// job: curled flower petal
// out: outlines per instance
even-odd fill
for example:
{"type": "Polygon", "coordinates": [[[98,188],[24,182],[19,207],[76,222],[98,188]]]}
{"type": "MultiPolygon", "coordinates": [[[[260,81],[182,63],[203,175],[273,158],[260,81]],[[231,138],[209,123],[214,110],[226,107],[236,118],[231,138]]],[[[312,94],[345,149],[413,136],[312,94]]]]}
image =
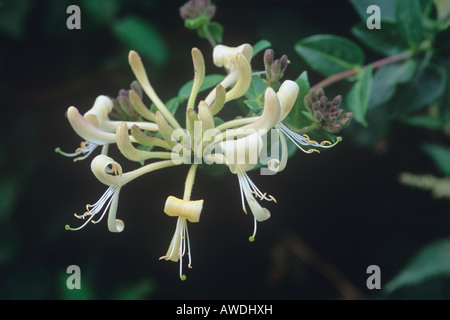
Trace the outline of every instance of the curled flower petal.
{"type": "Polygon", "coordinates": [[[83,117],[79,112],[77,108],[70,106],[67,111],[67,116],[70,123],[75,132],[81,137],[86,140],[97,145],[102,145],[106,144],[115,143],[116,138],[115,134],[103,131],[94,126],[83,117]]]}
{"type": "Polygon", "coordinates": [[[280,121],[284,120],[291,110],[294,105],[298,95],[299,91],[299,87],[296,82],[289,80],[283,82],[278,91],[277,94],[280,104],[281,111],[280,115],[279,120],[280,121]]]}
{"type": "Polygon", "coordinates": [[[103,95],[99,95],[96,99],[92,108],[84,114],[84,118],[90,123],[96,127],[99,127],[104,121],[108,119],[109,114],[113,108],[113,101],[108,97],[103,95]]]}
{"type": "Polygon", "coordinates": [[[218,45],[214,47],[213,54],[213,61],[216,66],[220,67],[224,67],[230,70],[236,63],[236,57],[238,53],[243,54],[249,63],[251,61],[253,53],[253,49],[251,45],[247,44],[243,44],[237,47],[231,47],[223,45],[218,45]]]}
{"type": "Polygon", "coordinates": [[[173,196],[169,196],[166,201],[164,211],[168,216],[175,216],[182,217],[186,219],[191,222],[199,222],[200,216],[203,206],[204,200],[190,201],[179,199],[173,196]]]}

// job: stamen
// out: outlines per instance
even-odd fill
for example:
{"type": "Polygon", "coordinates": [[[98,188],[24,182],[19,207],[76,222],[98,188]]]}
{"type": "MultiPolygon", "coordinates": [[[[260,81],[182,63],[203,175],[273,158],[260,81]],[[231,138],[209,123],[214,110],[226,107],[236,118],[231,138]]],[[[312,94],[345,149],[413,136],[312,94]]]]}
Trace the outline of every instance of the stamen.
{"type": "Polygon", "coordinates": [[[59,147],[55,149],[55,152],[67,157],[75,157],[84,154],[83,156],[78,157],[73,160],[75,162],[86,159],[98,146],[98,145],[91,143],[87,141],[83,141],[80,143],[80,147],[77,148],[74,153],[67,153],[62,151],[59,147]]]}
{"type": "Polygon", "coordinates": [[[266,71],[260,71],[258,72],[253,72],[252,75],[253,76],[257,75],[266,74],[266,71]]]}
{"type": "Polygon", "coordinates": [[[86,207],[86,212],[82,215],[73,214],[79,219],[83,219],[84,220],[87,215],[90,215],[86,222],[81,225],[81,226],[76,228],[72,228],[68,225],[66,225],[66,230],[71,230],[73,231],[81,229],[88,223],[91,222],[95,224],[102,220],[106,212],[109,208],[111,204],[115,194],[118,189],[116,186],[110,186],[97,202],[93,205],[87,204],[86,207]],[[92,220],[94,216],[100,212],[104,208],[103,212],[100,218],[96,221],[92,220]]]}
{"type": "Polygon", "coordinates": [[[313,144],[317,144],[319,142],[312,140],[310,140],[309,136],[305,134],[302,135],[307,138],[307,145],[313,144]]]}
{"type": "Polygon", "coordinates": [[[342,137],[337,137],[336,143],[332,143],[326,140],[321,142],[320,144],[316,141],[310,139],[308,135],[305,134],[301,135],[294,132],[288,128],[283,124],[279,122],[276,127],[282,131],[299,149],[306,153],[310,153],[315,152],[320,153],[320,151],[316,149],[312,148],[307,150],[303,149],[301,145],[308,146],[320,147],[325,148],[330,148],[334,146],[339,142],[342,141],[342,137]]]}

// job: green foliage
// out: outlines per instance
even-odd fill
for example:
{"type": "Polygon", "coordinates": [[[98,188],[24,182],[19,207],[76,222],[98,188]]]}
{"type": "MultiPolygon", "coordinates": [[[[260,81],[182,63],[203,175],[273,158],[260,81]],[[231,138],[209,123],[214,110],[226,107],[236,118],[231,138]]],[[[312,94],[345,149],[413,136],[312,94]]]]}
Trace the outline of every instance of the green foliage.
{"type": "Polygon", "coordinates": [[[428,144],[424,144],[422,148],[424,152],[430,156],[440,171],[447,176],[450,176],[450,148],[445,147],[436,145],[428,144]]]}
{"type": "Polygon", "coordinates": [[[382,22],[382,29],[368,29],[364,21],[352,27],[352,34],[362,43],[375,52],[385,55],[392,55],[401,53],[407,50],[408,46],[406,41],[400,34],[400,32],[396,24],[392,22],[382,22]]]}
{"type": "Polygon", "coordinates": [[[300,75],[295,81],[299,86],[299,92],[298,97],[291,111],[286,118],[286,122],[293,128],[298,129],[311,125],[311,121],[310,114],[306,108],[304,104],[304,100],[310,89],[310,85],[309,83],[307,71],[303,71],[300,75]],[[306,113],[309,116],[305,116],[306,113]]]}
{"type": "MultiPolygon", "coordinates": [[[[201,92],[205,91],[214,87],[222,81],[224,77],[223,75],[215,74],[210,74],[205,76],[204,81],[201,86],[199,90],[199,92],[201,92]]],[[[178,97],[187,99],[190,95],[192,89],[193,81],[194,80],[191,80],[181,87],[178,93],[178,97]]]]}
{"type": "Polygon", "coordinates": [[[428,65],[422,74],[417,74],[412,80],[399,86],[399,89],[389,102],[388,109],[392,116],[398,116],[413,113],[426,107],[430,104],[436,101],[441,97],[445,90],[447,82],[447,75],[444,70],[434,65],[428,65]]]}
{"type": "Polygon", "coordinates": [[[252,46],[253,48],[253,57],[257,55],[260,52],[266,49],[271,47],[272,45],[270,41],[264,39],[259,41],[252,46]]]}
{"type": "Polygon", "coordinates": [[[326,76],[330,76],[337,73],[350,69],[357,68],[361,66],[364,60],[364,54],[361,48],[353,42],[343,37],[332,35],[315,35],[298,41],[295,45],[295,50],[309,65],[313,69],[321,73],[326,76]]]}
{"type": "Polygon", "coordinates": [[[396,9],[396,18],[399,28],[400,33],[407,42],[411,49],[416,50],[419,48],[424,38],[424,29],[423,25],[421,5],[419,0],[397,0],[396,9]]]}
{"type": "Polygon", "coordinates": [[[210,37],[217,43],[221,43],[222,41],[224,29],[222,25],[220,23],[214,22],[210,22],[212,23],[205,24],[200,28],[197,29],[197,33],[199,37],[207,39],[210,37]]]}
{"type": "Polygon", "coordinates": [[[359,73],[357,82],[352,86],[346,97],[346,104],[350,110],[354,115],[354,119],[362,125],[367,126],[367,123],[365,119],[366,113],[369,106],[372,88],[372,68],[369,66],[359,73]]]}
{"type": "Polygon", "coordinates": [[[438,276],[441,279],[450,277],[450,239],[442,239],[426,246],[417,253],[402,271],[384,286],[385,293],[390,294],[404,287],[410,288],[430,279],[438,276]]]}
{"type": "Polygon", "coordinates": [[[25,25],[25,20],[28,14],[32,8],[33,1],[29,0],[23,0],[19,1],[10,1],[6,3],[2,3],[0,7],[0,32],[9,36],[15,39],[19,39],[24,35],[25,25]]]}
{"type": "Polygon", "coordinates": [[[383,27],[385,22],[396,22],[396,2],[399,0],[376,0],[378,1],[370,0],[350,0],[357,13],[358,13],[363,21],[364,21],[368,18],[367,9],[370,5],[375,5],[379,6],[382,13],[381,18],[383,22],[383,27]]]}
{"type": "Polygon", "coordinates": [[[113,25],[113,32],[115,36],[126,44],[129,48],[138,52],[149,59],[154,63],[158,65],[164,64],[167,60],[168,56],[168,51],[164,41],[159,31],[152,25],[140,17],[134,16],[129,16],[117,22],[113,25]]]}

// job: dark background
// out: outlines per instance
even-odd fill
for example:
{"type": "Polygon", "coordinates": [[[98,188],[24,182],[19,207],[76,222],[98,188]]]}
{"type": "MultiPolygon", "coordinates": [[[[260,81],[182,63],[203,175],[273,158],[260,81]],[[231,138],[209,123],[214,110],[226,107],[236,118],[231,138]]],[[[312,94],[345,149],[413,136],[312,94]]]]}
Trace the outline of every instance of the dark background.
{"type": "MultiPolygon", "coordinates": [[[[188,280],[181,282],[178,276],[178,263],[157,260],[166,252],[175,228],[176,219],[163,214],[164,200],[170,195],[181,197],[188,167],[169,168],[142,177],[122,189],[117,216],[125,221],[125,230],[119,234],[109,233],[105,221],[73,233],[63,229],[65,225],[76,223],[73,212],[81,213],[86,203],[95,202],[106,189],[91,173],[89,160],[76,163],[55,153],[55,146],[71,152],[81,142],[65,118],[65,110],[72,105],[84,111],[90,108],[97,94],[116,96],[119,89],[128,87],[134,77],[127,63],[128,46],[114,37],[107,22],[100,22],[84,10],[82,2],[39,0],[28,6],[20,21],[18,34],[3,32],[0,36],[0,92],[2,121],[0,147],[2,210],[0,214],[0,299],[64,299],[73,298],[106,299],[294,299],[438,298],[449,291],[438,283],[391,295],[383,295],[382,290],[367,290],[366,283],[368,265],[377,265],[381,268],[382,286],[397,274],[420,247],[448,235],[448,201],[433,199],[430,193],[403,186],[397,181],[400,172],[438,173],[431,161],[418,150],[418,143],[427,135],[394,122],[390,131],[370,147],[362,146],[346,130],[342,132],[343,142],[319,154],[298,153],[290,159],[286,170],[274,176],[261,176],[256,172],[249,174],[258,187],[276,197],[279,204],[266,203],[273,217],[259,225],[255,243],[247,241],[253,230],[253,218],[242,213],[237,178],[229,173],[214,178],[200,171],[191,198],[206,200],[199,224],[189,224],[193,269],[183,268],[188,280]],[[66,268],[73,263],[81,268],[82,290],[74,293],[66,288],[66,268]],[[79,4],[82,14],[82,30],[66,29],[66,9],[69,4],[79,4]]],[[[225,26],[223,43],[232,46],[246,42],[252,44],[261,39],[270,40],[277,56],[287,54],[291,62],[285,78],[294,79],[307,67],[293,49],[294,41],[318,33],[331,33],[352,38],[349,28],[360,20],[347,1],[216,1],[218,10],[214,19],[225,26]]],[[[204,54],[208,73],[221,73],[213,64],[209,44],[184,26],[177,9],[184,1],[135,1],[124,2],[116,18],[132,14],[145,18],[161,33],[169,51],[166,63],[154,67],[144,59],[153,86],[163,100],[171,98],[193,75],[190,49],[196,45],[204,54]]],[[[309,74],[311,85],[323,78],[312,70],[309,74]]],[[[261,70],[263,63],[261,58],[252,65],[261,70]]],[[[366,63],[379,58],[367,53],[366,63]]],[[[120,164],[126,162],[114,151],[120,164]]],[[[123,168],[135,168],[134,163],[123,168]]]]}

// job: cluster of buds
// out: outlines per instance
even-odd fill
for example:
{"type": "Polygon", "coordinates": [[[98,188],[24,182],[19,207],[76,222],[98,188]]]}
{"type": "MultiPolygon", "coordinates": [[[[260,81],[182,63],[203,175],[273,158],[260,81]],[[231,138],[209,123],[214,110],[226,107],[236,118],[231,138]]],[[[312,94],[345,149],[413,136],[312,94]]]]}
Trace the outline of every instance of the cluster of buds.
{"type": "Polygon", "coordinates": [[[274,85],[272,84],[278,83],[283,76],[289,62],[288,58],[285,54],[279,59],[274,59],[274,51],[271,49],[266,49],[264,55],[264,63],[266,74],[266,81],[269,86],[274,85]]]}
{"type": "Polygon", "coordinates": [[[346,112],[342,109],[339,108],[343,98],[339,94],[331,101],[326,97],[323,88],[316,89],[311,89],[304,99],[304,104],[312,116],[312,120],[318,127],[331,133],[337,133],[349,125],[353,115],[351,112],[346,112]]]}
{"type": "Polygon", "coordinates": [[[205,23],[209,22],[213,17],[216,11],[216,6],[210,3],[210,0],[190,0],[181,7],[180,8],[180,15],[185,21],[185,23],[188,28],[195,29],[205,23]]]}
{"type": "Polygon", "coordinates": [[[122,89],[119,92],[117,97],[112,99],[113,104],[113,108],[111,112],[111,117],[118,120],[133,121],[137,121],[140,117],[141,114],[137,113],[130,100],[130,91],[136,92],[141,100],[143,95],[143,91],[141,86],[138,81],[133,81],[130,86],[130,90],[122,89]]]}

